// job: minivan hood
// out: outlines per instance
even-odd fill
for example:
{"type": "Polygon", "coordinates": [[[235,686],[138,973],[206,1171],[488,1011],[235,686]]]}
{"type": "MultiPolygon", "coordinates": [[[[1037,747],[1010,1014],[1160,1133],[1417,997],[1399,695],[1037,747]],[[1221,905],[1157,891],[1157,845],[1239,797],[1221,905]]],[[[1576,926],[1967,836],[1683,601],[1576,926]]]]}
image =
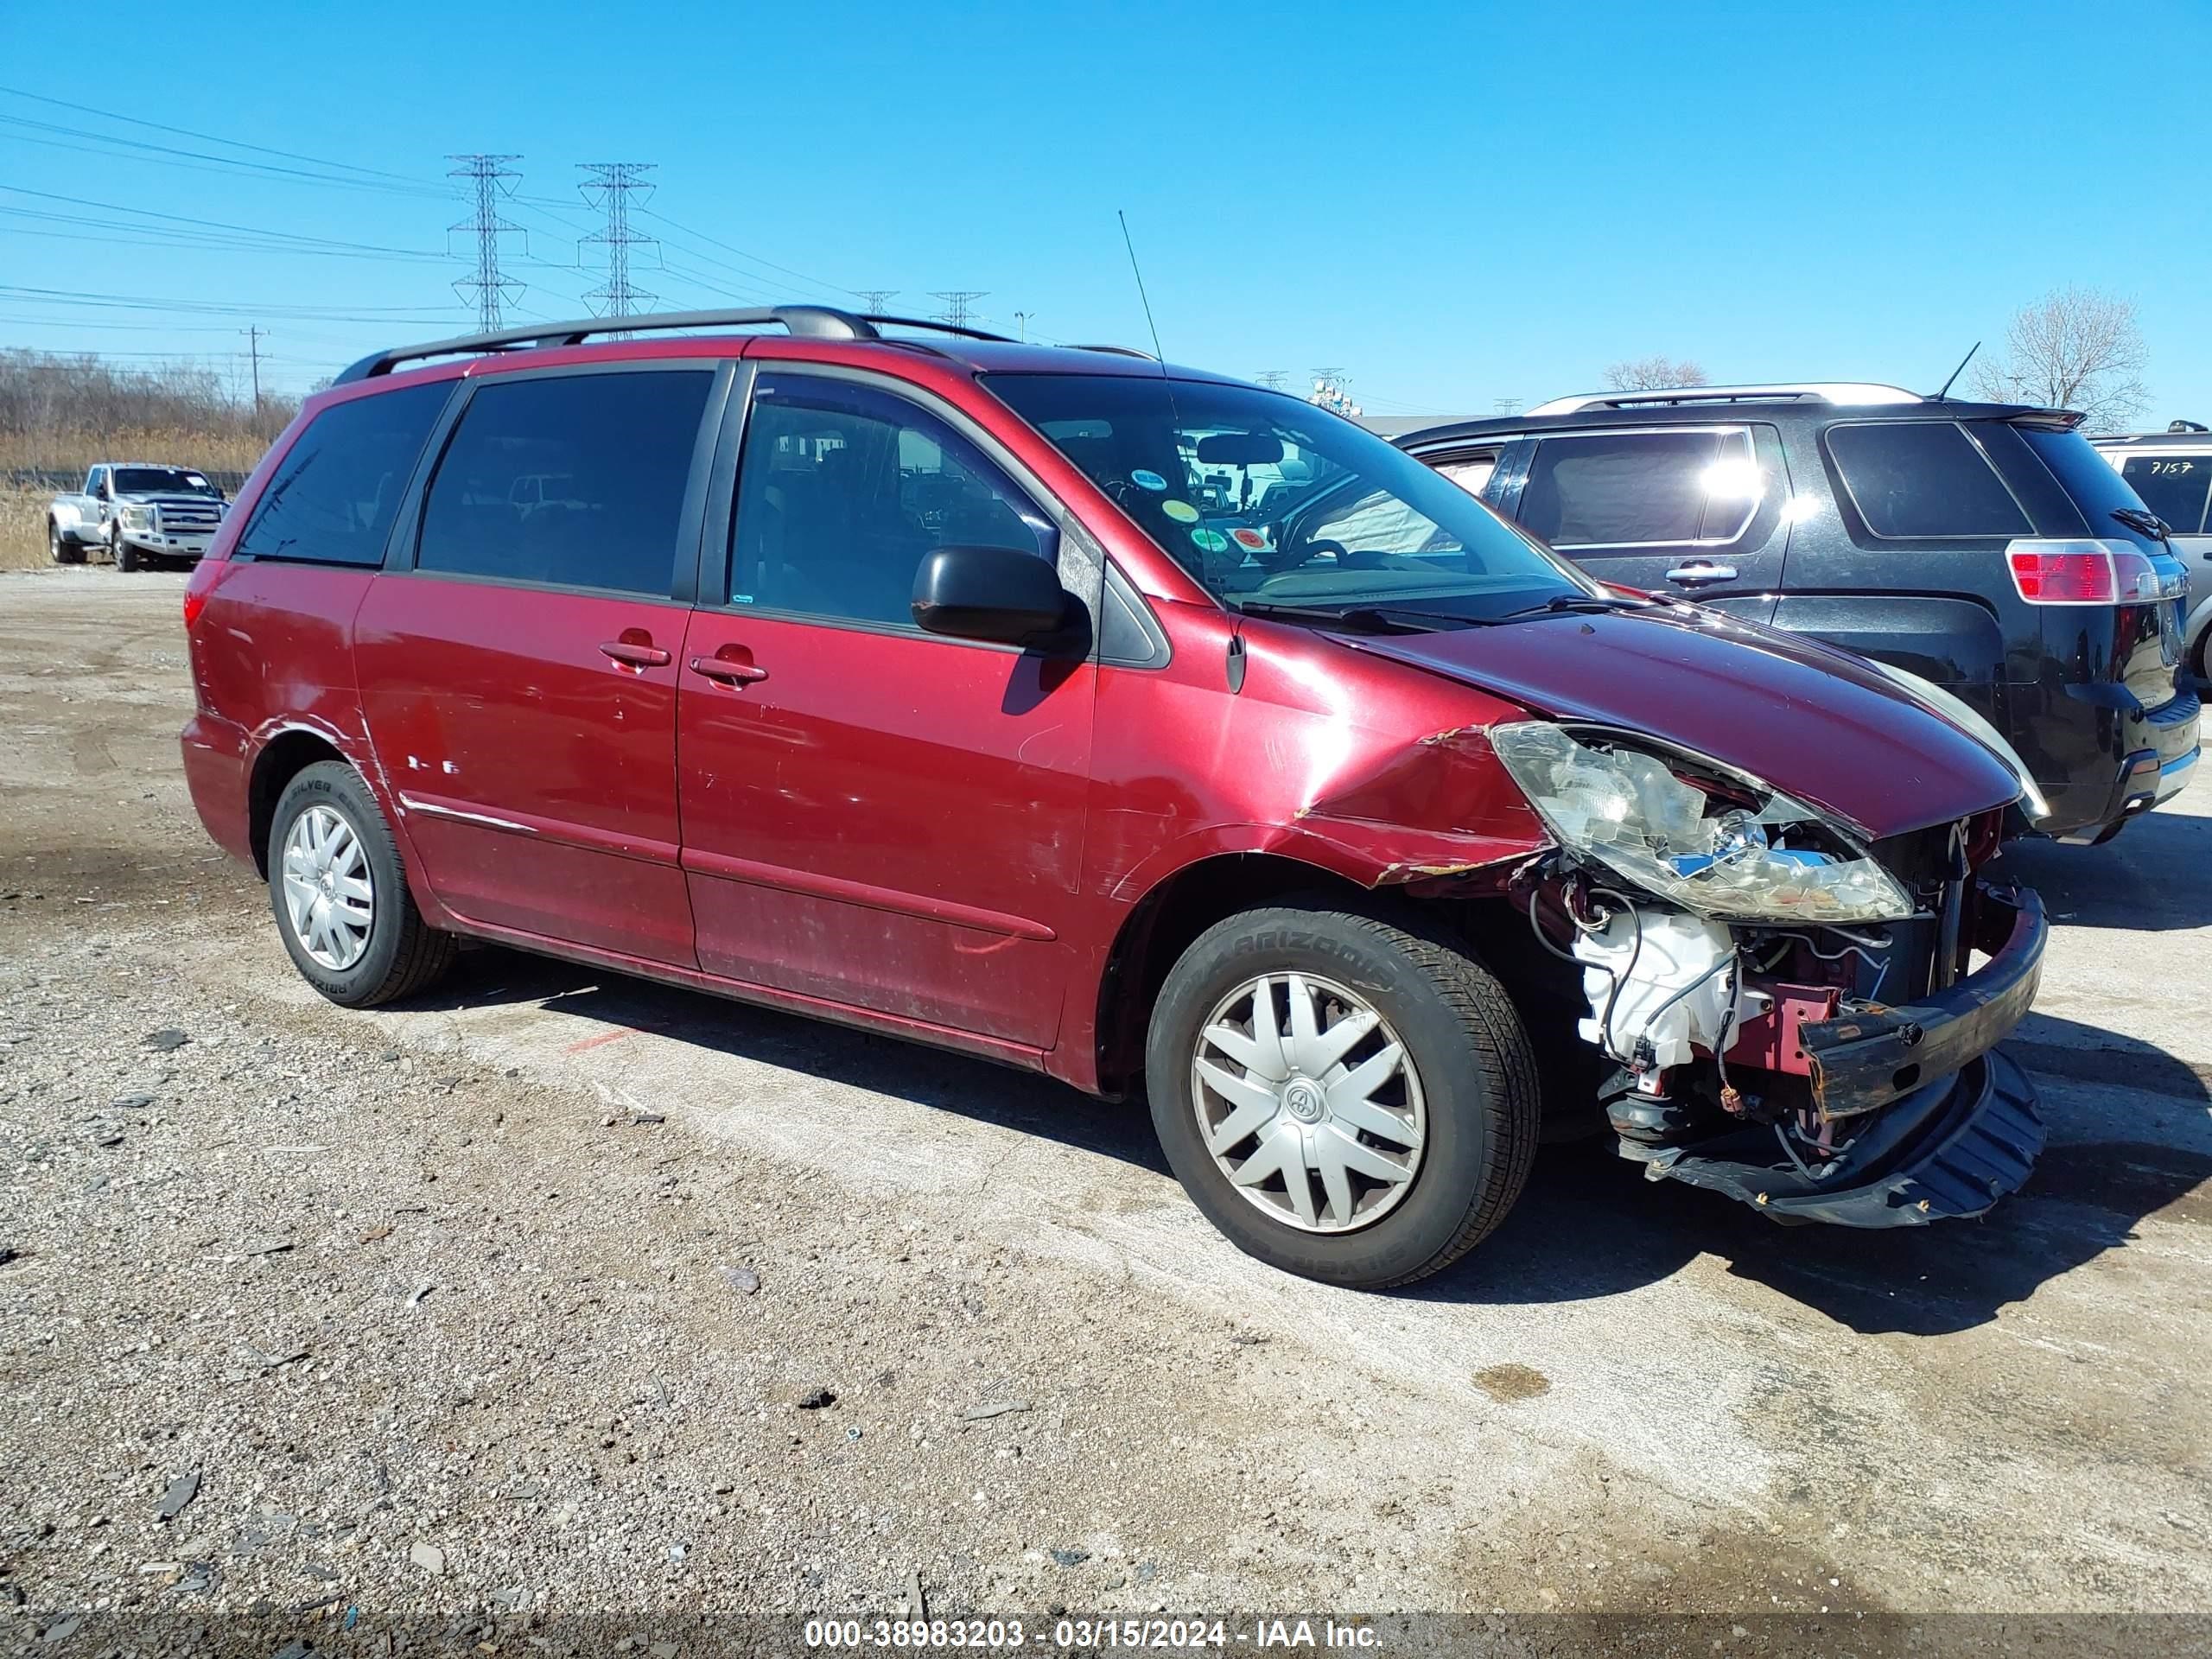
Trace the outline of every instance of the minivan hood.
{"type": "Polygon", "coordinates": [[[2012,804],[2021,788],[2005,765],[1980,742],[1853,657],[1810,640],[1697,607],[1656,607],[1650,610],[1561,613],[1505,624],[1398,636],[1332,635],[1343,644],[1476,685],[1551,718],[1603,724],[1649,735],[1733,766],[1881,839],[2012,804]]]}

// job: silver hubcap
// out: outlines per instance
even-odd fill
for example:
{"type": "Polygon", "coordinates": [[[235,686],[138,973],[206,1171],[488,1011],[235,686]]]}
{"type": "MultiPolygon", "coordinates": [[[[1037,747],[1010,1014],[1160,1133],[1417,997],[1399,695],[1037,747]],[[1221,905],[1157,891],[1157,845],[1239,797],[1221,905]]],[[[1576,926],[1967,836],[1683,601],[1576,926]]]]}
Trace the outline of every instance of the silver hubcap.
{"type": "Polygon", "coordinates": [[[1325,977],[1285,972],[1249,980],[1220,1001],[1201,1029],[1192,1065],[1192,1096],[1201,1135],[1217,1166],[1245,1198],[1274,1219],[1310,1232],[1344,1232],[1370,1224],[1389,1211],[1408,1191],[1421,1164],[1426,1134],[1425,1104],[1417,1073],[1394,1029],[1359,995],[1325,977]]]}
{"type": "Polygon", "coordinates": [[[288,832],[283,848],[281,877],[285,907],[296,940],[313,959],[326,969],[342,971],[358,962],[367,949],[373,915],[373,885],[364,847],[353,826],[334,809],[318,804],[298,815],[288,832]]]}

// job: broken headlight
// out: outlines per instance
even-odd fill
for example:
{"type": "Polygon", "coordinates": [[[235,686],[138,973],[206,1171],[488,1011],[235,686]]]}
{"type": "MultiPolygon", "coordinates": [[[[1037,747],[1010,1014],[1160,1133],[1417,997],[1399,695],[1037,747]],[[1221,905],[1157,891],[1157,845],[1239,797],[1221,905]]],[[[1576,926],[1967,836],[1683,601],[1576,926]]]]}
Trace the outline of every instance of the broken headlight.
{"type": "Polygon", "coordinates": [[[1599,732],[1573,733],[1547,721],[1500,725],[1489,732],[1496,753],[1565,849],[1602,863],[1637,887],[1708,916],[1768,921],[1800,920],[1819,924],[1902,919],[1915,913],[1915,903],[1901,885],[1824,814],[1719,763],[1687,756],[1674,761],[1636,746],[1639,740],[1599,732]],[[1685,779],[1685,772],[1710,774],[1711,788],[1685,779]]]}

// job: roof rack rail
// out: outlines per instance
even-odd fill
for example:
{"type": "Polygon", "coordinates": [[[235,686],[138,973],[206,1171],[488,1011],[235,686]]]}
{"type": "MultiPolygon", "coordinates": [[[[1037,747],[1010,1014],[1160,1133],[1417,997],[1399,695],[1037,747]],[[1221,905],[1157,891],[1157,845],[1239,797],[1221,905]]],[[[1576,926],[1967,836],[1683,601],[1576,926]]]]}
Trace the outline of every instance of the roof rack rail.
{"type": "Polygon", "coordinates": [[[1074,346],[1073,349],[1126,356],[1158,363],[1160,359],[1154,354],[1129,346],[1107,343],[1084,343],[1074,346]]]}
{"type": "Polygon", "coordinates": [[[921,328],[982,340],[1005,340],[1005,336],[931,320],[878,315],[861,315],[823,306],[791,305],[772,307],[613,316],[537,324],[390,349],[359,359],[337,376],[333,384],[342,385],[390,373],[400,364],[446,356],[579,344],[595,335],[671,331],[703,327],[781,325],[794,337],[855,340],[880,339],[878,325],[921,328]]]}
{"type": "Polygon", "coordinates": [[[1708,403],[1797,402],[1850,405],[1912,404],[1925,401],[1920,395],[1897,387],[1875,383],[1816,383],[1808,382],[1719,386],[1699,386],[1586,394],[1554,399],[1522,412],[1529,416],[1551,416],[1605,409],[1624,410],[1708,403]]]}

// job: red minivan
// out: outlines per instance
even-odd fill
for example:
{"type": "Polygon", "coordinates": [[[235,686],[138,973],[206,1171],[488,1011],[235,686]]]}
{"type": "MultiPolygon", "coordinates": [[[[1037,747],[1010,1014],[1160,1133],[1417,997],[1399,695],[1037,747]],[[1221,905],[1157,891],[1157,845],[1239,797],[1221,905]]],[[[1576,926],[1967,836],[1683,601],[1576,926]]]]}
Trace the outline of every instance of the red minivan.
{"type": "Polygon", "coordinates": [[[1452,1262],[1494,1227],[1521,1190],[1540,1139],[1588,1126],[1646,1167],[1795,1219],[1872,1227],[1980,1214],[2025,1179],[2044,1132],[2021,1074],[1993,1051],[2032,1001],[2047,930],[2036,899],[1980,880],[2023,794],[2013,765],[1909,687],[1833,650],[1694,605],[1606,588],[1382,439],[1300,400],[1120,350],[1035,348],[957,330],[804,307],[543,326],[377,354],[310,400],[251,479],[185,600],[197,709],[181,739],[194,800],[215,840],[266,875],[283,945],[318,991],[357,1007],[422,991],[474,938],[964,1050],[1110,1096],[1145,1094],[1169,1162],[1203,1211],[1245,1251],[1287,1270],[1363,1288],[1408,1283],[1452,1262]]]}

